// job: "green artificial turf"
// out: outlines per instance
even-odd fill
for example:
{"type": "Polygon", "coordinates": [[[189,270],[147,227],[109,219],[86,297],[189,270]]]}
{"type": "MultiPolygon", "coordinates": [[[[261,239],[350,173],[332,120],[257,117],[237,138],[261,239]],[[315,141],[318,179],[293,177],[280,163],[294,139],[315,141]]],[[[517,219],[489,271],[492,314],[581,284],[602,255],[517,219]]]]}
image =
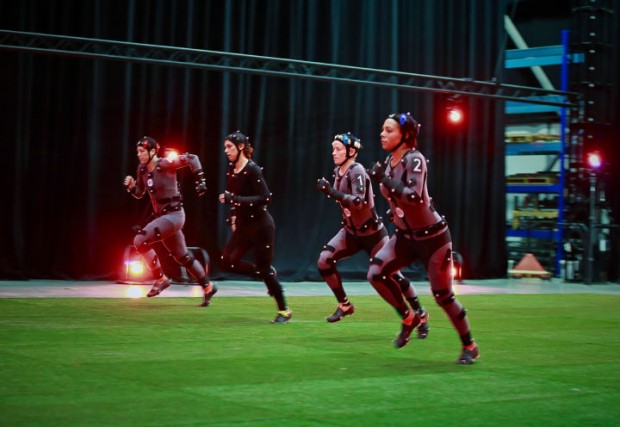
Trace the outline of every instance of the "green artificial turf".
{"type": "Polygon", "coordinates": [[[431,331],[428,340],[413,340],[401,350],[394,349],[391,341],[400,328],[397,316],[378,296],[355,297],[356,314],[334,325],[323,320],[335,309],[334,297],[289,297],[294,316],[288,325],[271,325],[276,309],[268,297],[216,297],[208,309],[197,308],[198,298],[114,299],[0,299],[0,426],[285,426],[603,426],[617,425],[620,414],[620,297],[604,295],[470,295],[458,297],[468,309],[474,335],[481,348],[481,358],[472,366],[456,366],[461,344],[446,317],[428,295],[421,298],[430,313],[431,331]]]}

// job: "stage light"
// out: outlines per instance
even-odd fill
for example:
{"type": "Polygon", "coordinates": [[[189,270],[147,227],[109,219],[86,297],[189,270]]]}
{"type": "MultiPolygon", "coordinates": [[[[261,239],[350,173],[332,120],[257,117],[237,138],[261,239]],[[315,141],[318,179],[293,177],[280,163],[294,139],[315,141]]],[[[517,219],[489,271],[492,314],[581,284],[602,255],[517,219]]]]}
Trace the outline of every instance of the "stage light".
{"type": "Polygon", "coordinates": [[[128,245],[125,249],[123,256],[123,262],[121,271],[119,273],[119,277],[116,283],[129,284],[141,284],[146,282],[152,280],[152,274],[145,264],[141,256],[132,245],[128,245]]]}
{"type": "Polygon", "coordinates": [[[464,117],[463,112],[460,108],[456,107],[451,107],[449,108],[448,109],[448,119],[450,123],[454,124],[458,124],[462,122],[464,117]]]}
{"type": "Polygon", "coordinates": [[[140,277],[144,274],[144,270],[145,270],[143,262],[139,260],[133,260],[128,262],[128,272],[131,276],[136,277],[140,277]]]}
{"type": "Polygon", "coordinates": [[[587,155],[587,162],[588,166],[592,169],[599,169],[602,165],[602,158],[599,152],[595,151],[596,152],[589,152],[587,155]]]}
{"type": "Polygon", "coordinates": [[[164,158],[173,159],[179,156],[179,154],[177,150],[170,148],[164,148],[163,152],[163,156],[164,158]]]}
{"type": "Polygon", "coordinates": [[[449,124],[454,125],[459,125],[463,123],[465,117],[465,113],[463,107],[462,99],[456,95],[452,97],[448,98],[445,104],[446,112],[446,119],[449,124]]]}
{"type": "MultiPolygon", "coordinates": [[[[149,283],[154,280],[152,273],[143,259],[133,245],[127,245],[123,255],[123,262],[119,269],[117,283],[124,284],[142,284],[149,283]]],[[[197,283],[193,277],[189,276],[185,268],[174,261],[172,257],[161,243],[156,243],[153,247],[159,257],[161,266],[165,275],[172,279],[173,283],[197,283]]],[[[188,247],[195,259],[203,265],[208,271],[209,256],[205,249],[198,247],[188,247]]]]}

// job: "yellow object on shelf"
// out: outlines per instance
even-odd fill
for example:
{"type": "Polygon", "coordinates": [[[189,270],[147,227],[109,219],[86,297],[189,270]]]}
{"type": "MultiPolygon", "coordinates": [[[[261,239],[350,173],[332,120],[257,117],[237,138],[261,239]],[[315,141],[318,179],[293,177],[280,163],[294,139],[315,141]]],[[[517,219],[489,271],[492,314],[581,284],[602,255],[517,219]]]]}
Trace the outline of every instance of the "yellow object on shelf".
{"type": "Polygon", "coordinates": [[[522,217],[545,218],[558,218],[558,210],[513,210],[512,229],[519,229],[520,224],[520,220],[522,217]]]}

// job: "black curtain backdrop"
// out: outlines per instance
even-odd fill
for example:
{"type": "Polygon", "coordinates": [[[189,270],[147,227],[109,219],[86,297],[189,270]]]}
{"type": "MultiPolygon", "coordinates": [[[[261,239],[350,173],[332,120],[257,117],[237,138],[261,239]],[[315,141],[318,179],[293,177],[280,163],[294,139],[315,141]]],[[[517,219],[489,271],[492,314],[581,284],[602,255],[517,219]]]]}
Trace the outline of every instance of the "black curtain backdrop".
{"type": "MultiPolygon", "coordinates": [[[[223,188],[226,163],[222,148],[223,137],[237,128],[249,135],[275,198],[270,209],[277,226],[275,266],[285,280],[317,280],[316,261],[321,248],[341,226],[338,207],[314,189],[317,177],[332,177],[331,143],[334,133],[350,131],[362,138],[364,148],[358,159],[367,166],[386,155],[380,148],[379,135],[382,122],[389,112],[409,111],[423,124],[418,148],[430,159],[430,192],[438,208],[450,223],[455,247],[465,258],[465,278],[492,278],[506,275],[504,165],[502,103],[475,97],[463,100],[468,112],[464,126],[453,130],[444,123],[445,96],[418,92],[242,74],[16,52],[0,51],[1,114],[4,198],[0,274],[4,278],[45,278],[114,279],[121,265],[123,249],[133,241],[131,226],[145,221],[151,208],[148,199],[138,201],[127,195],[121,184],[123,177],[136,172],[135,141],[144,134],[155,137],[162,145],[199,154],[205,170],[209,192],[205,198],[195,197],[189,170],[180,174],[186,202],[187,221],[185,229],[188,245],[205,247],[215,261],[230,233],[224,223],[225,209],[216,200],[223,188]]],[[[129,0],[118,1],[24,0],[0,3],[0,28],[6,29],[224,51],[481,80],[492,79],[502,59],[504,1],[490,0],[213,1],[129,0]]],[[[368,260],[360,255],[342,264],[342,270],[351,277],[365,277],[368,260]]],[[[414,278],[424,277],[419,267],[407,272],[414,278]]],[[[388,205],[377,196],[380,214],[388,205]]]]}

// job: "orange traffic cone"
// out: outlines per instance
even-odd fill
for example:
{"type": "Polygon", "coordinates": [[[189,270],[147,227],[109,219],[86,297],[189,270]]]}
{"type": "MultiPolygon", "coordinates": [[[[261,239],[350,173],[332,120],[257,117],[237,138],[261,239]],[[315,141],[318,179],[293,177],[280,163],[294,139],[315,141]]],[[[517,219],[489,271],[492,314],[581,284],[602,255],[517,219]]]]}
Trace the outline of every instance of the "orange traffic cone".
{"type": "Polygon", "coordinates": [[[526,253],[523,257],[515,267],[507,272],[514,278],[535,277],[547,280],[551,278],[551,273],[545,270],[532,253],[526,253]]]}

